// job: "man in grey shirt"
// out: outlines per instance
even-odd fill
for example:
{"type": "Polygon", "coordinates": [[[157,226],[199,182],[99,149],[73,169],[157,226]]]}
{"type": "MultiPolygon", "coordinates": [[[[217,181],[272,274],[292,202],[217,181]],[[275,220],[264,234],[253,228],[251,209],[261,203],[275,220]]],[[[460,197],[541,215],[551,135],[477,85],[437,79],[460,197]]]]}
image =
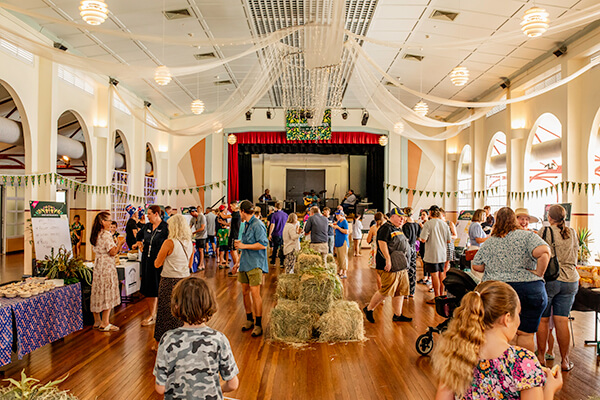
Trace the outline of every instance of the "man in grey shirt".
{"type": "Polygon", "coordinates": [[[320,210],[316,205],[310,209],[310,216],[307,221],[304,228],[306,234],[310,234],[311,241],[310,248],[320,253],[325,261],[328,253],[328,236],[329,220],[321,214],[320,210]]]}
{"type": "Polygon", "coordinates": [[[196,246],[199,251],[199,257],[198,270],[205,270],[204,259],[204,251],[206,244],[207,233],[207,229],[206,219],[203,213],[202,214],[203,208],[200,204],[197,208],[191,207],[190,212],[192,218],[190,221],[190,226],[196,246]]]}
{"type": "Polygon", "coordinates": [[[216,224],[216,220],[217,216],[211,208],[207,208],[205,216],[206,220],[207,240],[207,250],[215,257],[215,246],[216,224]]]}

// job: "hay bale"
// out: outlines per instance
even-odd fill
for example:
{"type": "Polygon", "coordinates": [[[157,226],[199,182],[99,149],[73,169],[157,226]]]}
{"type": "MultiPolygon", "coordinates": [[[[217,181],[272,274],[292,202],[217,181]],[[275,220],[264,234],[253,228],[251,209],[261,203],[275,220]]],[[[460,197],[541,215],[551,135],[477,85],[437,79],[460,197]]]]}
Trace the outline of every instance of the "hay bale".
{"type": "Polygon", "coordinates": [[[334,302],[328,312],[324,313],[319,319],[317,323],[317,329],[319,332],[319,341],[324,342],[351,341],[361,341],[365,340],[363,317],[362,312],[357,303],[352,301],[339,300],[334,302]]]}
{"type": "Polygon", "coordinates": [[[338,267],[336,263],[333,263],[327,262],[325,265],[326,270],[330,273],[334,275],[337,275],[338,267]]]}
{"type": "Polygon", "coordinates": [[[327,254],[326,259],[326,263],[331,264],[336,264],[334,256],[331,254],[327,254]]]}
{"type": "Polygon", "coordinates": [[[313,335],[314,327],[318,319],[318,315],[310,312],[310,308],[305,304],[296,301],[281,299],[271,311],[270,320],[270,331],[274,340],[294,343],[311,341],[313,335]]]}
{"type": "Polygon", "coordinates": [[[328,311],[334,301],[342,298],[342,287],[341,282],[337,276],[333,274],[323,266],[317,266],[305,270],[300,279],[300,290],[299,301],[309,306],[312,312],[322,314],[328,311]]]}
{"type": "Polygon", "coordinates": [[[296,263],[294,267],[295,272],[301,275],[307,270],[315,266],[323,266],[323,260],[322,256],[318,255],[308,254],[299,254],[296,260],[296,263]]]}
{"type": "Polygon", "coordinates": [[[299,296],[300,282],[300,276],[296,274],[279,274],[277,280],[277,285],[276,294],[278,299],[297,300],[299,296]]]}

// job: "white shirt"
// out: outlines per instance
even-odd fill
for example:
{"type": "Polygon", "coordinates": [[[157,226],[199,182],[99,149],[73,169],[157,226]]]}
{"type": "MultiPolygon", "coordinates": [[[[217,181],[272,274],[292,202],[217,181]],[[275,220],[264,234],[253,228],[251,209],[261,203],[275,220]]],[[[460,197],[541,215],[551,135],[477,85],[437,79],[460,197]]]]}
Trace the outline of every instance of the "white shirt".
{"type": "Polygon", "coordinates": [[[353,223],[352,234],[353,239],[361,239],[362,237],[362,227],[363,229],[362,221],[355,219],[353,223]]]}
{"type": "Polygon", "coordinates": [[[355,195],[353,193],[344,200],[345,205],[346,204],[354,205],[356,203],[357,199],[355,195]]]}
{"type": "Polygon", "coordinates": [[[180,241],[176,239],[171,239],[174,247],[172,253],[165,258],[162,271],[161,276],[167,278],[184,278],[190,275],[189,265],[189,261],[193,254],[194,249],[191,240],[180,241]]]}
{"type": "Polygon", "coordinates": [[[283,231],[282,236],[284,244],[283,249],[283,254],[286,255],[291,253],[295,250],[300,251],[300,245],[299,238],[302,234],[297,233],[298,224],[285,223],[283,231]]]}
{"type": "Polygon", "coordinates": [[[447,224],[439,218],[431,218],[424,225],[420,237],[421,239],[425,240],[425,253],[423,261],[427,263],[442,263],[447,261],[447,245],[451,238],[451,233],[447,224]]]}

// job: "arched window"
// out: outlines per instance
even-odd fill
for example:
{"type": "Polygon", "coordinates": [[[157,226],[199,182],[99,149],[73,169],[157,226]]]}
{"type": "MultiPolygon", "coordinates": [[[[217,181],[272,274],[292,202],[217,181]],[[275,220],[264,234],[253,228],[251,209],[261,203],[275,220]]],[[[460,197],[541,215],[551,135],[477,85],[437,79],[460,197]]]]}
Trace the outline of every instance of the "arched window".
{"type": "Polygon", "coordinates": [[[146,157],[145,170],[144,191],[145,203],[150,205],[155,204],[156,200],[156,192],[155,194],[156,186],[155,161],[155,154],[153,149],[150,143],[146,143],[146,157]]]}
{"type": "Polygon", "coordinates": [[[486,176],[485,187],[488,194],[486,196],[486,205],[490,205],[493,213],[502,207],[506,206],[507,194],[507,182],[506,135],[502,132],[497,132],[493,137],[488,150],[488,156],[486,162],[485,172],[486,176]]]}
{"type": "Polygon", "coordinates": [[[112,179],[112,187],[117,190],[112,192],[112,220],[117,222],[119,232],[124,233],[126,224],[129,218],[126,208],[129,203],[128,199],[130,178],[127,169],[127,148],[123,132],[117,129],[115,132],[114,145],[114,167],[112,179]]]}
{"type": "Polygon", "coordinates": [[[562,199],[561,190],[550,190],[550,187],[562,181],[562,159],[561,146],[562,126],[557,117],[550,113],[545,113],[540,116],[532,128],[528,141],[527,150],[525,156],[526,185],[525,192],[541,190],[538,195],[534,194],[525,199],[525,205],[530,213],[542,219],[546,205],[560,203],[562,199]]]}
{"type": "Polygon", "coordinates": [[[458,177],[458,201],[457,206],[459,211],[472,209],[472,184],[471,161],[472,156],[471,151],[471,145],[465,145],[462,151],[460,158],[457,177],[458,177]]]}

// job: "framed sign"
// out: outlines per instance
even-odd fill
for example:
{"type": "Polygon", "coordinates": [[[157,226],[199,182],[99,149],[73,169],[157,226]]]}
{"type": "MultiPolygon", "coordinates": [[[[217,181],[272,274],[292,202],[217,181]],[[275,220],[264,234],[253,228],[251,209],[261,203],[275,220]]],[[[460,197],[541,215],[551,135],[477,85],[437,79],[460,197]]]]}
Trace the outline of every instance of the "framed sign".
{"type": "Polygon", "coordinates": [[[59,248],[64,247],[68,252],[72,250],[69,222],[67,214],[67,207],[65,203],[59,202],[35,201],[30,201],[31,220],[36,257],[39,260],[44,260],[46,256],[51,256],[52,253],[56,254],[59,248]]]}

